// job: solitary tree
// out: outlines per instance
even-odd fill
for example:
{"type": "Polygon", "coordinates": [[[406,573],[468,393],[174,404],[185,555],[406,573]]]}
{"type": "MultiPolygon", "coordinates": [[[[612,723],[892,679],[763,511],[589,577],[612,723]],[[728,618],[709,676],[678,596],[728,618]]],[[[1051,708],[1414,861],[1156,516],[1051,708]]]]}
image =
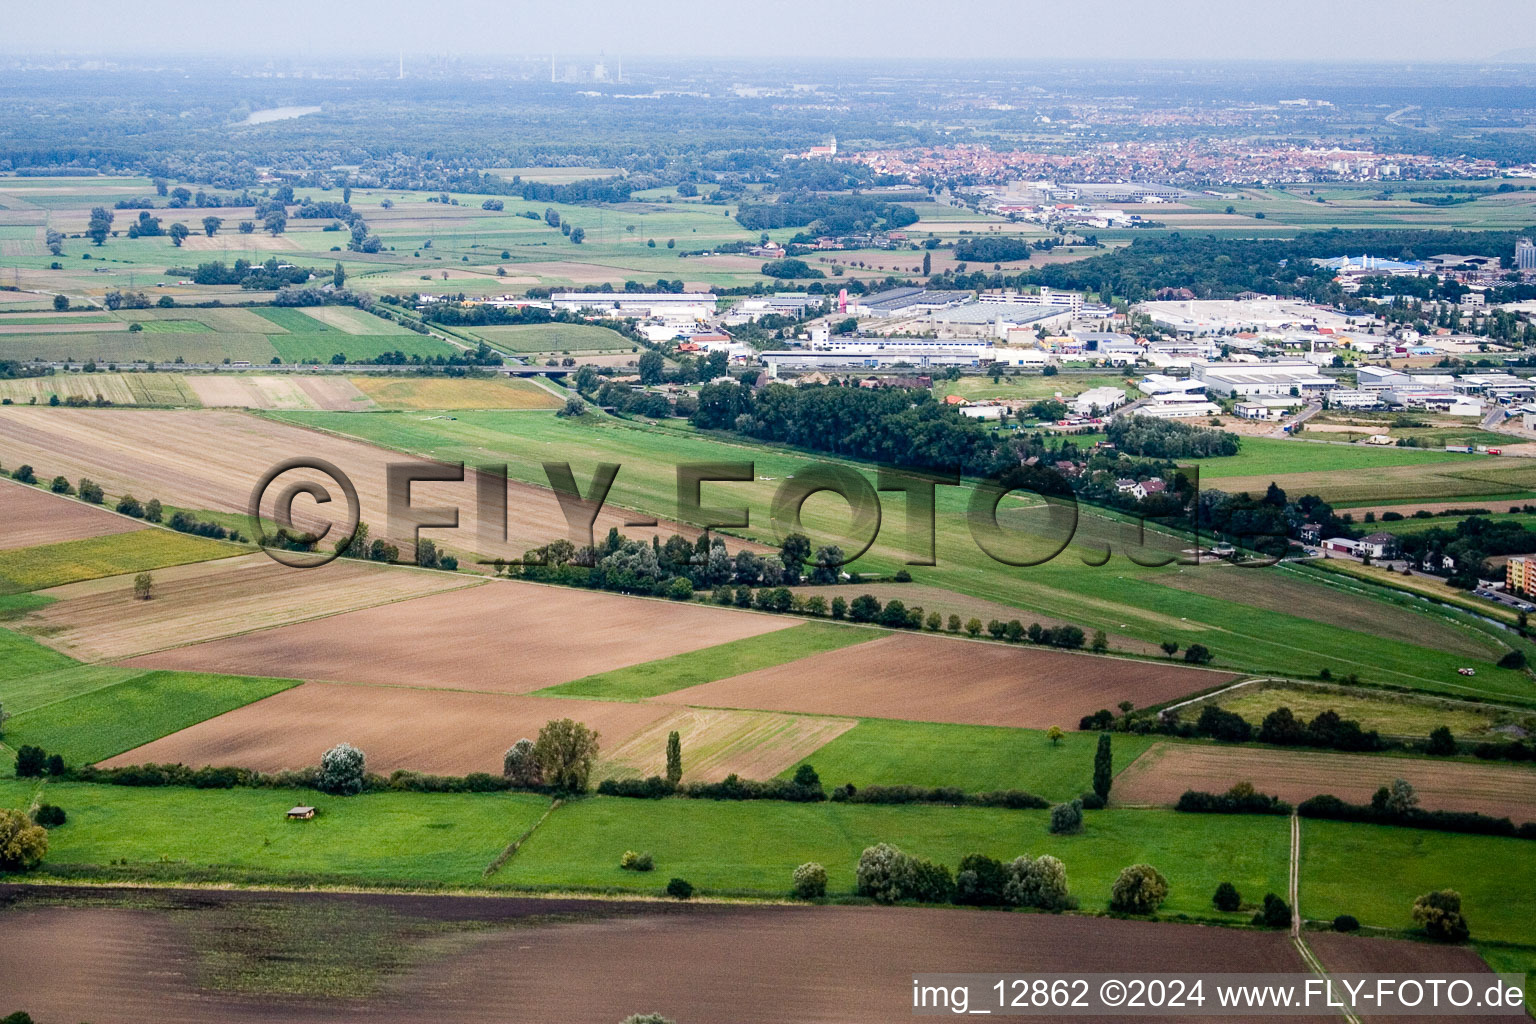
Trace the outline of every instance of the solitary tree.
{"type": "Polygon", "coordinates": [[[1454,890],[1439,890],[1422,895],[1415,900],[1412,910],[1413,920],[1423,928],[1428,936],[1439,941],[1452,942],[1463,942],[1469,937],[1469,928],[1463,913],[1460,893],[1454,890]]]}
{"type": "Polygon", "coordinates": [[[1113,772],[1111,737],[1108,732],[1100,732],[1094,763],[1093,790],[1102,799],[1107,799],[1112,786],[1113,772]]]}
{"type": "Polygon", "coordinates": [[[1176,654],[1180,646],[1177,642],[1165,640],[1160,645],[1163,652],[1170,658],[1176,654]]]}
{"type": "Polygon", "coordinates": [[[46,830],[32,822],[26,813],[18,810],[0,809],[0,871],[16,872],[30,870],[38,865],[46,854],[48,843],[46,830]]]}
{"type": "Polygon", "coordinates": [[[680,782],[683,770],[680,737],[679,732],[674,730],[669,733],[666,751],[666,777],[668,782],[675,785],[680,782]]]}
{"type": "Polygon", "coordinates": [[[1064,735],[1062,729],[1058,726],[1052,726],[1047,731],[1046,735],[1053,746],[1058,746],[1064,735]]]}
{"type": "Polygon", "coordinates": [[[174,222],[167,231],[175,247],[181,247],[183,243],[190,233],[190,231],[184,223],[178,222],[174,222]]]}
{"type": "Polygon", "coordinates": [[[222,226],[223,220],[219,217],[210,215],[203,218],[202,221],[203,228],[207,237],[214,237],[218,229],[222,226]]]}
{"type": "Polygon", "coordinates": [[[134,577],[133,589],[135,598],[141,600],[149,600],[152,596],[153,578],[150,572],[141,572],[134,577]]]}
{"type": "Polygon", "coordinates": [[[337,261],[334,266],[332,282],[335,287],[339,289],[343,287],[347,276],[344,268],[341,262],[337,261]]]}
{"type": "Polygon", "coordinates": [[[317,788],[334,795],[356,795],[362,791],[366,767],[365,755],[361,750],[347,743],[341,743],[327,751],[322,756],[317,788]]]}
{"type": "Polygon", "coordinates": [[[57,311],[63,312],[69,310],[70,302],[69,297],[63,294],[57,294],[53,300],[53,308],[57,311]]]}
{"type": "Polygon", "coordinates": [[[549,721],[541,730],[534,747],[533,755],[547,784],[561,790],[577,793],[586,791],[591,770],[598,753],[598,734],[584,725],[569,718],[549,721]]]}

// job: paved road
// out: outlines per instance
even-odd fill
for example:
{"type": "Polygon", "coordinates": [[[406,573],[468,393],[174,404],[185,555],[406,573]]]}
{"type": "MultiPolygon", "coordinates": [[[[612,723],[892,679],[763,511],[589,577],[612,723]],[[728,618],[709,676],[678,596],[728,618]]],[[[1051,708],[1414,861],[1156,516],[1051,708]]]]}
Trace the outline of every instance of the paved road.
{"type": "Polygon", "coordinates": [[[1322,407],[1320,403],[1313,402],[1304,407],[1301,411],[1294,416],[1281,422],[1274,431],[1269,433],[1267,437],[1283,439],[1294,435],[1286,430],[1287,425],[1293,427],[1298,424],[1304,423],[1316,414],[1321,411],[1322,407]]]}

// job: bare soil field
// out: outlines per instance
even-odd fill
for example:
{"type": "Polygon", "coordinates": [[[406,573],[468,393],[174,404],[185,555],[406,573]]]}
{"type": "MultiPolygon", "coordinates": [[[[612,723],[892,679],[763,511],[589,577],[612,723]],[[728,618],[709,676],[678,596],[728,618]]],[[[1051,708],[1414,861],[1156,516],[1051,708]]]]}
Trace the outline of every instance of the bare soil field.
{"type": "Polygon", "coordinates": [[[790,618],[508,581],[498,581],[468,590],[450,592],[166,651],[133,662],[148,667],[227,671],[214,666],[240,666],[237,673],[347,682],[394,684],[507,693],[523,693],[605,671],[798,625],[790,618]]]}
{"type": "MultiPolygon", "coordinates": [[[[371,912],[401,921],[476,922],[453,943],[415,938],[372,1000],[276,997],[201,988],[198,952],[161,911],[23,903],[5,912],[9,954],[0,953],[0,991],[26,993],[23,1006],[38,1020],[106,1019],[123,1024],[198,1024],[214,1018],[231,1024],[452,1021],[536,1024],[619,1021],[633,1012],[653,1010],[688,1024],[738,1024],[746,1020],[822,1024],[884,1024],[911,1016],[911,972],[917,964],[932,971],[1017,971],[1020,962],[1042,972],[1207,971],[1306,973],[1286,934],[1140,921],[912,908],[671,905],[577,900],[486,899],[438,896],[184,892],[157,895],[194,912],[229,914],[231,906],[305,903],[325,918],[371,912]],[[568,984],[586,965],[601,965],[601,983],[568,984]]],[[[1455,953],[1432,961],[1440,969],[1463,962],[1455,953]]],[[[1212,1018],[1144,1017],[1161,1022],[1212,1018]]]]}
{"type": "Polygon", "coordinates": [[[1261,791],[1294,803],[1321,794],[1331,794],[1352,803],[1368,803],[1376,789],[1401,777],[1413,785],[1425,810],[1475,811],[1499,817],[1510,816],[1515,822],[1536,821],[1536,770],[1523,766],[1442,761],[1336,753],[1166,743],[1154,744],[1116,778],[1111,800],[1120,805],[1173,804],[1186,789],[1222,793],[1238,782],[1251,782],[1261,791]]]}
{"type": "Polygon", "coordinates": [[[0,480],[0,551],[127,532],[144,528],[140,523],[95,506],[57,496],[34,487],[9,480],[0,480]]]}
{"type": "Polygon", "coordinates": [[[683,781],[718,781],[733,773],[747,779],[772,779],[858,723],[856,719],[727,710],[689,709],[665,717],[616,747],[605,745],[597,774],[602,777],[646,777],[665,774],[665,751],[669,732],[678,730],[685,753],[683,781]]]}
{"type": "MultiPolygon", "coordinates": [[[[1445,501],[1412,501],[1404,503],[1341,508],[1340,513],[1346,512],[1354,517],[1356,522],[1362,522],[1366,513],[1374,513],[1378,519],[1385,512],[1394,512],[1410,518],[1418,510],[1436,513],[1469,508],[1485,508],[1493,512],[1507,511],[1511,507],[1522,506],[1531,502],[1530,498],[1513,497],[1506,499],[1484,498],[1467,498],[1445,501]]],[[[1453,528],[1455,520],[1448,520],[1443,525],[1448,529],[1453,528]]]]}
{"type": "Polygon", "coordinates": [[[41,325],[8,324],[0,321],[0,334],[81,333],[99,333],[128,330],[128,324],[121,322],[60,322],[41,325]]]}
{"type": "Polygon", "coordinates": [[[133,576],[125,575],[66,585],[42,592],[56,600],[20,619],[15,628],[83,661],[113,660],[319,616],[324,616],[482,582],[477,578],[339,559],[321,568],[302,570],[280,565],[261,552],[235,558],[155,570],[153,597],[148,602],[132,599],[133,576]]]}
{"type": "Polygon", "coordinates": [[[1412,644],[1418,644],[1479,658],[1497,657],[1504,652],[1479,633],[1458,626],[1442,617],[1365,598],[1358,594],[1301,579],[1280,568],[1238,569],[1224,562],[1157,575],[1154,582],[1188,592],[1207,595],[1269,611],[1291,615],[1412,644]]]}
{"type": "MultiPolygon", "coordinates": [[[[358,491],[363,521],[371,525],[371,537],[391,539],[409,557],[411,538],[388,536],[386,466],[409,457],[374,445],[236,412],[210,410],[38,409],[0,406],[0,465],[31,463],[40,476],[91,477],[113,496],[126,492],[185,508],[245,513],[253,485],[271,465],[300,455],[329,460],[351,478],[358,491]]],[[[508,484],[507,540],[480,537],[476,497],[477,473],[466,467],[464,481],[417,483],[410,490],[414,507],[458,507],[459,528],[426,530],[423,535],[442,545],[488,557],[520,558],[526,550],[570,533],[553,491],[514,482],[508,484]]],[[[302,497],[294,505],[295,523],[303,529],[325,529],[334,514],[302,497]]],[[[641,540],[648,533],[624,525],[631,516],[610,507],[600,514],[593,530],[599,538],[614,526],[641,540]]],[[[336,484],[319,473],[297,472],[283,476],[282,484],[301,479],[318,480],[340,502],[336,484]]],[[[674,531],[665,523],[653,529],[664,539],[674,531]]]]}
{"type": "Polygon", "coordinates": [[[521,737],[534,738],[550,719],[572,717],[598,732],[602,746],[619,745],[669,713],[665,707],[626,702],[605,702],[398,687],[309,682],[126,752],[103,763],[113,766],[154,762],[196,765],[231,765],[262,771],[296,769],[318,763],[322,752],[344,741],[366,750],[369,770],[385,774],[400,768],[454,776],[477,772],[501,773],[505,751],[521,737]]]}
{"type": "Polygon", "coordinates": [[[1220,685],[1236,677],[1230,673],[1029,648],[1025,649],[925,635],[897,635],[652,698],[656,701],[687,705],[1034,728],[1071,727],[1083,716],[1129,699],[1141,707],[1220,685]]]}

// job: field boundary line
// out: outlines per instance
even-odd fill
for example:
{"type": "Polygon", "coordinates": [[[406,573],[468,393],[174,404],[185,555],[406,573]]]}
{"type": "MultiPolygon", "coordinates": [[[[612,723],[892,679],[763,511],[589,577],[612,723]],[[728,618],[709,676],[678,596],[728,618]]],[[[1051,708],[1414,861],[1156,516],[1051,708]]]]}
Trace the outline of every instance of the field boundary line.
{"type": "MultiPolygon", "coordinates": [[[[1324,966],[1302,937],[1303,918],[1300,913],[1299,894],[1299,880],[1301,835],[1299,815],[1293,810],[1289,820],[1290,828],[1290,852],[1288,870],[1288,890],[1291,906],[1291,922],[1290,929],[1292,941],[1300,956],[1311,971],[1323,979],[1328,986],[1330,998],[1334,995],[1332,983],[1328,979],[1328,975],[1324,966]]],[[[1346,1005],[1340,1007],[1341,1014],[1352,1024],[1362,1024],[1359,1018],[1346,1005]]]]}
{"type": "Polygon", "coordinates": [[[487,878],[499,871],[502,867],[512,859],[526,842],[547,819],[565,802],[561,799],[556,797],[544,813],[533,824],[503,850],[484,870],[481,878],[487,878]]]}

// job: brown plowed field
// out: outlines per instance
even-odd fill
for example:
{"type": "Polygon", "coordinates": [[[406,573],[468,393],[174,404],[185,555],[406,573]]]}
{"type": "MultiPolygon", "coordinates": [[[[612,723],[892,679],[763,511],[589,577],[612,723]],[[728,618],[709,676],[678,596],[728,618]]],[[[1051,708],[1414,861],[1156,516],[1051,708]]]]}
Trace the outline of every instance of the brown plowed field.
{"type": "Polygon", "coordinates": [[[1122,804],[1173,804],[1186,789],[1221,793],[1237,782],[1251,782],[1261,791],[1294,803],[1319,794],[1331,794],[1352,803],[1368,803],[1376,790],[1400,777],[1414,785],[1421,807],[1427,810],[1475,811],[1499,817],[1509,816],[1514,822],[1536,821],[1536,769],[1513,765],[1483,764],[1335,753],[1168,743],[1158,743],[1127,767],[1115,780],[1112,801],[1122,804]]]}
{"type": "Polygon", "coordinates": [[[523,693],[601,672],[798,625],[792,618],[499,580],[480,586],[166,651],[133,660],[140,666],[350,682],[395,684],[508,693],[523,693]]]}
{"type": "Polygon", "coordinates": [[[1128,699],[1143,707],[1216,686],[1236,678],[1229,673],[1037,649],[965,641],[928,635],[898,635],[666,694],[653,700],[688,705],[1035,728],[1070,727],[1085,715],[1128,699]]]}
{"type": "Polygon", "coordinates": [[[0,480],[0,551],[127,532],[143,528],[141,524],[94,506],[62,498],[36,488],[9,480],[0,480]]]}
{"type": "Polygon", "coordinates": [[[143,602],[132,598],[132,574],[66,585],[43,592],[56,601],[24,617],[17,628],[70,655],[88,661],[112,660],[281,624],[480,583],[482,579],[339,559],[318,569],[295,569],[279,565],[263,553],[154,571],[153,599],[143,602]]]}
{"type": "MultiPolygon", "coordinates": [[[[216,913],[225,921],[247,904],[255,910],[278,901],[302,901],[311,913],[412,922],[480,922],[451,942],[409,938],[397,973],[385,977],[379,997],[361,1000],[243,995],[200,988],[198,953],[158,911],[21,904],[4,912],[8,952],[0,952],[0,991],[25,994],[20,1002],[39,1021],[89,1019],[128,1024],[228,1024],[452,1021],[467,1024],[611,1024],[637,1011],[653,1011],[687,1024],[887,1024],[912,1018],[911,972],[1140,971],[1306,972],[1286,934],[1097,918],[910,908],[677,906],[573,900],[465,899],[403,895],[188,893],[156,893],[154,900],[180,900],[170,919],[185,922],[187,914],[216,913]]],[[[1138,1018],[1159,1021],[1215,1019],[1171,1016],[1138,1018]]]]}
{"type": "MultiPolygon", "coordinates": [[[[329,461],[351,478],[359,494],[362,515],[374,538],[389,537],[408,555],[410,538],[388,536],[386,468],[392,462],[423,461],[365,443],[236,412],[212,410],[149,410],[32,408],[0,407],[0,465],[33,464],[39,476],[91,477],[114,496],[126,492],[185,508],[246,513],[251,491],[261,475],[278,462],[303,455],[329,461]]],[[[480,539],[476,509],[477,474],[467,466],[463,482],[416,483],[410,490],[414,507],[455,506],[459,509],[459,528],[426,530],[423,536],[456,549],[491,557],[520,558],[527,549],[570,534],[553,491],[514,482],[508,484],[507,542],[480,539]]],[[[294,503],[295,521],[302,529],[321,528],[332,518],[344,519],[344,502],[336,484],[320,474],[295,472],[283,476],[279,484],[313,478],[325,485],[342,511],[334,514],[303,497],[294,503]]],[[[624,529],[627,513],[609,508],[599,514],[593,533],[599,538],[615,525],[631,537],[668,536],[673,530],[664,522],[659,528],[624,529]]]]}
{"type": "MultiPolygon", "coordinates": [[[[1490,968],[1474,950],[1466,946],[1455,947],[1423,942],[1409,942],[1329,932],[1308,932],[1305,939],[1329,974],[1353,973],[1362,974],[1414,974],[1431,976],[1450,973],[1473,974],[1491,973],[1490,968]]],[[[1373,1015],[1367,1018],[1371,1024],[1420,1024],[1429,1019],[1423,1016],[1405,1016],[1373,1015]]]]}
{"type": "Polygon", "coordinates": [[[365,686],[331,683],[306,683],[113,757],[105,764],[182,763],[190,765],[231,765],[262,771],[294,769],[317,763],[323,752],[344,741],[366,750],[369,770],[384,774],[401,768],[455,776],[476,772],[500,773],[506,750],[520,738],[534,738],[550,719],[571,717],[598,731],[602,746],[618,745],[669,713],[665,707],[628,702],[603,702],[383,686],[365,686]]]}

